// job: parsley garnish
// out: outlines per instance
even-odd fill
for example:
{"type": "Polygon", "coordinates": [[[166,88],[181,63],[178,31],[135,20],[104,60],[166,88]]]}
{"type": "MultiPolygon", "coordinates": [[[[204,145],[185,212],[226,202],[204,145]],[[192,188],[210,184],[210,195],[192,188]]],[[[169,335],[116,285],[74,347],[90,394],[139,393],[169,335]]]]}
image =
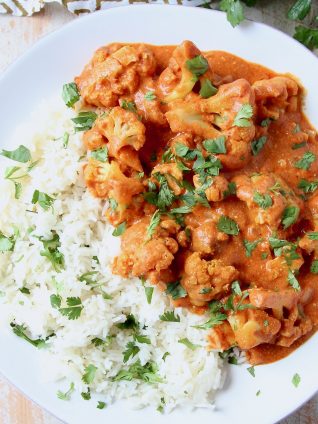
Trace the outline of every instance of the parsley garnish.
{"type": "Polygon", "coordinates": [[[164,210],[169,206],[172,204],[175,199],[175,196],[173,192],[170,188],[168,184],[168,182],[165,176],[158,173],[157,173],[153,175],[157,180],[159,184],[159,192],[157,196],[156,203],[159,209],[160,210],[164,210]]]}
{"type": "Polygon", "coordinates": [[[140,350],[140,348],[133,342],[128,342],[126,346],[126,350],[123,353],[123,362],[125,363],[130,359],[128,358],[133,358],[140,350]]]}
{"type": "Polygon", "coordinates": [[[184,339],[180,339],[179,338],[178,343],[183,344],[190,349],[194,351],[195,350],[200,347],[202,346],[195,344],[194,344],[187,338],[182,338],[184,339]]]}
{"type": "Polygon", "coordinates": [[[241,0],[221,0],[220,5],[220,9],[225,12],[226,12],[227,16],[227,19],[233,27],[237,26],[239,24],[244,20],[244,16],[243,7],[240,1],[241,0]]]}
{"type": "Polygon", "coordinates": [[[57,397],[62,400],[67,401],[69,401],[73,392],[75,391],[75,387],[74,383],[71,383],[70,386],[69,390],[67,392],[63,392],[59,390],[57,393],[57,397]]]}
{"type": "Polygon", "coordinates": [[[299,207],[293,205],[289,205],[291,206],[286,207],[283,213],[282,220],[282,224],[284,228],[285,229],[286,229],[295,223],[297,220],[300,212],[299,207]]]}
{"type": "Polygon", "coordinates": [[[84,111],[78,113],[77,117],[71,119],[74,124],[75,124],[74,128],[75,132],[87,131],[87,130],[91,129],[94,123],[97,118],[97,114],[95,112],[89,111],[84,111]]]}
{"type": "Polygon", "coordinates": [[[159,317],[161,321],[172,322],[180,322],[180,316],[176,314],[175,316],[174,311],[167,311],[159,317]]]}
{"type": "Polygon", "coordinates": [[[4,150],[1,151],[0,154],[1,155],[14,161],[20,162],[21,163],[25,163],[31,160],[31,154],[29,149],[22,145],[21,144],[18,148],[12,151],[4,150]]]}
{"type": "Polygon", "coordinates": [[[108,150],[106,146],[105,147],[101,147],[98,149],[92,151],[91,153],[91,157],[101,162],[105,162],[104,163],[108,161],[108,150]]]}
{"type": "Polygon", "coordinates": [[[181,157],[185,157],[189,151],[189,148],[181,143],[177,143],[175,147],[175,152],[177,156],[181,157]]]}
{"type": "Polygon", "coordinates": [[[187,296],[187,292],[186,291],[181,285],[179,281],[175,281],[177,282],[172,282],[167,284],[167,287],[165,291],[166,294],[171,296],[173,300],[180,299],[178,298],[183,298],[187,296]]]}
{"type": "Polygon", "coordinates": [[[307,151],[309,152],[304,153],[303,157],[298,161],[295,163],[295,167],[299,169],[308,170],[313,162],[315,161],[316,157],[314,153],[307,151]]]}
{"type": "Polygon", "coordinates": [[[268,194],[262,194],[256,191],[253,196],[253,201],[259,205],[262,209],[266,209],[272,206],[273,203],[272,200],[271,196],[268,194]]]}
{"type": "Polygon", "coordinates": [[[126,228],[126,223],[125,221],[123,222],[116,227],[112,233],[112,235],[117,237],[118,236],[122,235],[125,232],[126,228]]]}
{"type": "Polygon", "coordinates": [[[208,98],[216,94],[218,90],[212,83],[209,79],[205,79],[202,83],[201,81],[201,88],[199,93],[202,98],[208,98]]]}
{"type": "Polygon", "coordinates": [[[221,136],[215,139],[208,139],[204,141],[203,140],[203,145],[206,151],[210,152],[208,153],[219,154],[226,154],[227,151],[226,150],[225,142],[226,138],[225,136],[221,136]]]}
{"type": "Polygon", "coordinates": [[[318,187],[318,181],[310,181],[303,179],[301,179],[298,185],[298,188],[302,190],[305,193],[311,193],[315,191],[318,187]]]}
{"type": "Polygon", "coordinates": [[[87,392],[82,392],[81,395],[84,400],[89,400],[91,399],[91,395],[90,388],[89,389],[88,387],[87,392]]]}
{"type": "Polygon", "coordinates": [[[98,409],[102,410],[103,409],[108,405],[104,402],[100,401],[98,401],[97,408],[98,409]]]}
{"type": "Polygon", "coordinates": [[[134,113],[137,114],[137,110],[136,105],[133,101],[122,100],[121,103],[121,107],[126,110],[134,113]]]}
{"type": "Polygon", "coordinates": [[[299,143],[294,143],[292,146],[292,150],[296,150],[298,149],[306,146],[307,142],[303,142],[299,143]]]}
{"type": "Polygon", "coordinates": [[[60,240],[58,234],[54,234],[52,239],[48,240],[46,240],[39,236],[39,240],[43,243],[44,250],[40,251],[40,255],[46,257],[51,263],[53,267],[56,272],[60,272],[64,267],[64,255],[59,251],[59,247],[61,246],[60,240]]]}
{"type": "Polygon", "coordinates": [[[62,98],[66,105],[66,106],[71,107],[80,99],[80,95],[78,91],[77,85],[73,82],[65,84],[64,83],[62,90],[62,98]]]}
{"type": "Polygon", "coordinates": [[[247,370],[254,378],[255,376],[255,367],[253,366],[249,367],[248,366],[247,370]]]}
{"type": "Polygon", "coordinates": [[[223,321],[227,319],[227,315],[224,314],[219,312],[215,312],[208,321],[202,324],[193,326],[194,328],[206,330],[214,327],[223,323],[223,321]]]}
{"type": "Polygon", "coordinates": [[[148,227],[147,228],[146,232],[147,236],[147,240],[150,240],[154,234],[157,227],[160,224],[161,214],[159,210],[156,210],[152,216],[148,227]]]}
{"type": "Polygon", "coordinates": [[[229,183],[228,184],[228,189],[223,192],[224,198],[225,198],[229,196],[234,195],[236,194],[237,186],[236,188],[236,184],[235,182],[231,182],[229,183]]]}
{"type": "Polygon", "coordinates": [[[53,203],[55,200],[56,199],[43,192],[38,191],[40,190],[35,190],[33,194],[32,200],[32,204],[34,204],[38,203],[40,207],[46,211],[51,208],[53,203]]]}
{"type": "Polygon", "coordinates": [[[151,343],[150,339],[146,336],[139,334],[134,334],[134,340],[142,344],[151,344],[151,343]]]}
{"type": "Polygon", "coordinates": [[[292,379],[292,383],[296,389],[299,386],[301,379],[300,375],[297,373],[295,373],[292,379]]]}
{"type": "Polygon", "coordinates": [[[144,287],[146,297],[148,305],[149,304],[151,304],[153,294],[154,290],[154,287],[144,287]]]}
{"type": "Polygon", "coordinates": [[[262,240],[263,239],[259,239],[252,242],[248,241],[249,240],[244,240],[243,243],[244,244],[246,257],[251,257],[253,251],[262,240]]]}
{"type": "Polygon", "coordinates": [[[59,309],[60,313],[64,316],[67,316],[69,320],[74,320],[79,318],[83,309],[83,306],[80,298],[78,297],[68,297],[66,300],[68,307],[61,308],[59,309]]]}
{"type": "Polygon", "coordinates": [[[227,216],[222,215],[219,220],[217,224],[217,229],[222,232],[229,235],[238,235],[240,230],[236,222],[227,216]]]}
{"type": "Polygon", "coordinates": [[[158,366],[154,362],[150,361],[146,363],[146,364],[142,366],[140,360],[137,360],[135,363],[129,366],[128,370],[121,370],[113,379],[113,381],[120,381],[122,380],[131,381],[134,379],[138,379],[150,384],[159,383],[163,382],[162,378],[158,374],[158,366]]]}
{"type": "Polygon", "coordinates": [[[26,334],[27,328],[23,325],[19,325],[11,321],[10,325],[15,335],[23,339],[35,347],[39,349],[40,349],[46,346],[46,340],[42,339],[32,339],[26,334]]]}
{"type": "Polygon", "coordinates": [[[201,55],[199,55],[195,57],[186,61],[186,66],[189,71],[193,74],[196,79],[202,75],[208,70],[209,66],[208,61],[201,55]]]}
{"type": "Polygon", "coordinates": [[[85,384],[89,385],[94,381],[97,369],[98,368],[91,364],[85,368],[83,376],[82,375],[82,380],[85,384]]]}
{"type": "Polygon", "coordinates": [[[252,141],[251,146],[252,152],[254,156],[258,155],[258,154],[263,148],[267,140],[267,136],[261,136],[260,138],[252,141]]]}
{"type": "Polygon", "coordinates": [[[152,91],[148,91],[144,96],[145,100],[150,101],[156,100],[156,96],[154,92],[152,91]]]}
{"type": "Polygon", "coordinates": [[[314,274],[318,274],[318,260],[313,260],[313,261],[310,268],[310,272],[314,274]]]}
{"type": "Polygon", "coordinates": [[[251,105],[247,103],[242,105],[240,109],[234,119],[233,126],[242,127],[248,127],[252,125],[251,121],[248,119],[252,118],[253,114],[253,109],[251,105]]]}
{"type": "Polygon", "coordinates": [[[288,272],[288,276],[287,278],[288,282],[296,291],[300,291],[301,289],[298,281],[294,274],[290,269],[288,272]]]}

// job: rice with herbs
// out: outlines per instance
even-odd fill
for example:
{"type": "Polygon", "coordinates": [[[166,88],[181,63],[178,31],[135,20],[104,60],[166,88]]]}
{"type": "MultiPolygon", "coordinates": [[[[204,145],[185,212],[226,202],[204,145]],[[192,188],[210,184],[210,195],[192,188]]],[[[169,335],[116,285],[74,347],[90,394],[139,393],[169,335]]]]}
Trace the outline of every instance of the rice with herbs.
{"type": "MultiPolygon", "coordinates": [[[[151,405],[168,411],[177,405],[212,406],[216,390],[222,386],[221,362],[217,353],[206,351],[206,332],[193,327],[206,321],[206,317],[197,316],[182,308],[173,309],[165,294],[136,278],[124,279],[111,273],[112,260],[119,250],[119,238],[112,235],[113,228],[103,217],[104,204],[86,190],[82,175],[85,156],[80,133],[74,133],[72,120],[75,113],[55,98],[46,105],[42,105],[26,125],[21,126],[14,135],[12,143],[5,145],[10,151],[22,144],[28,148],[18,151],[25,163],[1,157],[1,169],[6,178],[1,178],[0,219],[0,318],[3,331],[8,328],[32,344],[40,349],[45,359],[49,355],[51,378],[61,381],[61,388],[73,387],[89,399],[88,389],[101,394],[107,404],[119,399],[131,398],[133,407],[151,405]]],[[[68,399],[67,395],[60,394],[61,398],[68,399]]]]}

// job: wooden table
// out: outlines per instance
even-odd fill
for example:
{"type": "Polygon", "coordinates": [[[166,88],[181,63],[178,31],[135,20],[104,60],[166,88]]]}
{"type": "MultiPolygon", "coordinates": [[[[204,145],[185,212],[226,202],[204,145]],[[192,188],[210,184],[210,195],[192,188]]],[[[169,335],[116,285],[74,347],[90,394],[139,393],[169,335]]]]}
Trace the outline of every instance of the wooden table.
{"type": "MultiPolygon", "coordinates": [[[[48,4],[45,9],[32,17],[26,18],[17,18],[6,16],[0,16],[0,73],[17,57],[42,36],[60,27],[66,23],[77,18],[60,6],[56,4],[48,4]]],[[[0,377],[0,424],[61,424],[61,422],[39,407],[25,397],[9,383],[0,377]]],[[[260,0],[260,9],[256,10],[252,8],[248,10],[247,14],[253,20],[265,22],[271,25],[282,29],[289,33],[293,32],[293,25],[285,17],[286,7],[294,0],[288,0],[272,2],[260,0]]],[[[317,395],[298,411],[288,418],[280,422],[280,424],[318,424],[318,395],[317,395]]]]}

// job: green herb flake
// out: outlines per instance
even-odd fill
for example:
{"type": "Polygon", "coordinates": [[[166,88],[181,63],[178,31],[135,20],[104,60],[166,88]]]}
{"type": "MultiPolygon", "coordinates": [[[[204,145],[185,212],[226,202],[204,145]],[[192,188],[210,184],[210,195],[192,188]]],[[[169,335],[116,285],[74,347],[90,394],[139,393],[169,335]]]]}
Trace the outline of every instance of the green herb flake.
{"type": "Polygon", "coordinates": [[[292,205],[286,207],[283,213],[282,220],[282,224],[284,228],[285,229],[289,228],[292,225],[297,221],[299,214],[300,210],[299,207],[292,205]]]}
{"type": "Polygon", "coordinates": [[[226,154],[227,151],[226,148],[225,144],[226,138],[225,136],[221,136],[215,139],[208,139],[204,141],[203,140],[203,145],[206,151],[210,152],[208,153],[219,154],[226,154]]]}
{"type": "Polygon", "coordinates": [[[132,358],[137,355],[140,350],[140,348],[133,342],[128,342],[126,346],[126,350],[123,353],[123,362],[125,363],[131,358],[132,358]]]}
{"type": "Polygon", "coordinates": [[[199,93],[202,98],[208,98],[216,94],[218,90],[212,83],[209,79],[205,79],[201,84],[200,92],[199,93]]]}
{"type": "Polygon", "coordinates": [[[287,15],[288,19],[290,19],[295,21],[299,20],[303,20],[308,14],[310,12],[311,6],[311,0],[296,0],[294,4],[292,5],[288,11],[287,15]]]}
{"type": "Polygon", "coordinates": [[[105,402],[99,401],[98,400],[97,409],[103,410],[101,409],[105,409],[105,408],[107,405],[105,402]]]}
{"type": "Polygon", "coordinates": [[[12,151],[4,150],[1,151],[0,154],[1,155],[16,162],[25,163],[29,162],[31,159],[31,155],[30,150],[23,145],[20,145],[18,148],[12,151]]]}
{"type": "Polygon", "coordinates": [[[83,309],[83,306],[80,298],[78,297],[68,297],[66,300],[67,306],[59,309],[60,313],[64,316],[65,316],[70,320],[74,320],[79,318],[83,309]]]}
{"type": "Polygon", "coordinates": [[[247,240],[243,240],[243,244],[245,248],[245,251],[246,257],[251,257],[253,251],[262,240],[263,239],[259,239],[252,242],[251,242],[247,240]]]}
{"type": "Polygon", "coordinates": [[[134,336],[134,340],[142,344],[151,344],[151,342],[150,340],[147,336],[139,334],[135,334],[134,336]]]}
{"type": "Polygon", "coordinates": [[[153,294],[154,290],[154,287],[144,287],[146,297],[148,305],[149,304],[151,304],[153,294]]]}
{"type": "Polygon", "coordinates": [[[23,325],[19,325],[11,321],[10,325],[14,334],[19,337],[23,339],[29,343],[33,346],[39,349],[43,348],[43,347],[47,346],[46,341],[47,340],[41,339],[32,339],[26,334],[27,328],[23,325]]]}
{"type": "Polygon", "coordinates": [[[126,223],[125,221],[123,222],[116,227],[112,233],[112,235],[117,237],[122,235],[125,232],[126,228],[126,223]]]}
{"type": "Polygon", "coordinates": [[[256,191],[253,196],[253,201],[261,207],[259,208],[266,209],[272,206],[273,202],[271,196],[268,194],[262,194],[256,191]]]}
{"type": "Polygon", "coordinates": [[[221,324],[227,319],[227,315],[223,314],[224,313],[216,312],[218,313],[214,313],[211,318],[207,321],[205,323],[193,326],[194,328],[199,329],[206,330],[214,327],[221,324]]]}
{"type": "Polygon", "coordinates": [[[61,306],[62,299],[60,295],[58,295],[54,294],[50,296],[50,301],[52,308],[59,309],[61,306]]]}
{"type": "Polygon", "coordinates": [[[99,161],[104,163],[108,161],[108,150],[106,146],[104,146],[92,151],[90,156],[98,161],[99,161]]]}
{"type": "Polygon", "coordinates": [[[292,146],[292,150],[296,150],[304,147],[307,145],[307,142],[303,142],[299,143],[294,143],[292,146]]]}
{"type": "Polygon", "coordinates": [[[300,285],[297,279],[294,274],[290,269],[288,272],[287,280],[290,285],[290,286],[294,288],[296,291],[300,291],[301,289],[300,285]]]}
{"type": "Polygon", "coordinates": [[[253,109],[251,105],[247,103],[242,105],[240,109],[236,115],[234,119],[233,126],[242,127],[249,127],[253,124],[252,123],[249,119],[253,117],[253,109]]]}
{"type": "Polygon", "coordinates": [[[297,373],[296,372],[292,378],[292,383],[296,389],[298,387],[301,381],[301,378],[299,374],[297,373]]]}
{"type": "Polygon", "coordinates": [[[309,181],[305,179],[301,179],[298,185],[298,188],[302,190],[305,193],[311,193],[315,191],[318,187],[318,181],[309,181]]]}
{"type": "Polygon", "coordinates": [[[318,29],[309,28],[301,25],[297,25],[295,29],[294,38],[303,44],[311,50],[318,48],[318,29]]]}
{"type": "Polygon", "coordinates": [[[124,330],[128,329],[132,329],[136,330],[139,328],[139,324],[137,320],[133,314],[128,314],[126,317],[126,318],[125,322],[117,324],[116,323],[117,328],[124,330]]]}
{"type": "Polygon", "coordinates": [[[0,231],[0,252],[2,253],[6,252],[13,251],[15,244],[15,242],[14,237],[7,237],[2,233],[0,231]]]}
{"type": "Polygon", "coordinates": [[[316,157],[314,153],[307,151],[309,152],[304,153],[303,157],[298,161],[295,163],[295,167],[299,169],[308,170],[313,162],[315,161],[316,157]]]}
{"type": "Polygon", "coordinates": [[[209,69],[209,65],[207,60],[201,55],[199,55],[195,57],[186,61],[186,66],[189,71],[193,74],[196,79],[202,75],[209,69]]]}
{"type": "Polygon", "coordinates": [[[237,187],[235,182],[232,182],[228,183],[228,189],[223,192],[224,198],[234,195],[236,195],[236,193],[237,187]]]}
{"type": "Polygon", "coordinates": [[[252,153],[254,156],[258,155],[258,153],[262,150],[265,145],[267,141],[267,136],[261,136],[261,137],[257,139],[252,141],[251,145],[252,153]]]}
{"type": "Polygon", "coordinates": [[[186,291],[182,286],[179,281],[175,281],[177,282],[172,282],[167,284],[167,287],[165,291],[166,294],[171,296],[173,300],[177,300],[177,299],[186,297],[187,296],[187,292],[186,291]]]}
{"type": "Polygon", "coordinates": [[[260,397],[261,392],[259,389],[256,393],[257,398],[259,395],[260,397]]]}
{"type": "Polygon", "coordinates": [[[238,235],[240,230],[236,222],[227,216],[222,215],[219,219],[218,223],[217,224],[217,229],[222,232],[229,235],[238,235]]]}
{"type": "Polygon", "coordinates": [[[263,120],[262,120],[260,124],[261,127],[268,127],[272,121],[272,119],[271,118],[267,118],[263,120]]]}
{"type": "Polygon", "coordinates": [[[156,100],[156,96],[154,92],[152,91],[148,91],[144,96],[145,100],[149,101],[153,101],[156,100]]]}
{"type": "Polygon", "coordinates": [[[80,95],[77,86],[74,82],[64,84],[62,90],[62,98],[67,107],[71,107],[80,99],[80,95]]]}
{"type": "Polygon", "coordinates": [[[61,245],[60,240],[58,234],[54,234],[52,238],[52,239],[47,240],[42,237],[39,238],[43,245],[44,249],[40,251],[40,255],[47,258],[50,262],[56,272],[61,272],[61,271],[64,267],[64,256],[59,250],[59,249],[61,245]]]}
{"type": "Polygon", "coordinates": [[[113,379],[113,381],[123,381],[121,380],[131,381],[134,379],[141,380],[145,382],[150,384],[161,383],[163,382],[162,378],[158,374],[158,366],[154,362],[150,361],[145,364],[146,365],[141,365],[140,359],[136,361],[136,362],[130,365],[128,369],[124,369],[120,371],[113,379]]]}
{"type": "Polygon", "coordinates": [[[313,260],[313,261],[310,268],[310,272],[314,274],[318,274],[318,260],[313,260]]]}
{"type": "Polygon", "coordinates": [[[318,240],[318,232],[311,232],[307,233],[307,235],[310,240],[318,240]]]}
{"type": "Polygon", "coordinates": [[[176,314],[175,316],[174,311],[167,311],[159,317],[161,321],[170,322],[180,322],[180,316],[176,314]]]}
{"type": "Polygon", "coordinates": [[[24,294],[29,295],[31,293],[29,289],[25,287],[23,287],[19,289],[20,292],[24,294]]]}
{"type": "Polygon", "coordinates": [[[75,390],[75,386],[73,382],[72,384],[71,382],[69,390],[67,392],[63,392],[59,390],[57,393],[57,397],[61,400],[68,401],[71,399],[71,396],[75,390]]]}
{"type": "Polygon", "coordinates": [[[194,344],[187,338],[183,338],[178,340],[178,343],[183,344],[187,347],[193,351],[202,346],[195,344],[194,344]]]}
{"type": "Polygon", "coordinates": [[[75,132],[79,132],[86,131],[92,128],[92,127],[94,123],[97,118],[97,114],[95,112],[89,111],[83,111],[78,114],[77,117],[71,119],[74,124],[75,124],[74,128],[75,132]]]}
{"type": "Polygon", "coordinates": [[[92,384],[95,378],[97,370],[97,369],[98,368],[91,364],[89,364],[85,369],[82,377],[82,381],[86,384],[88,385],[92,384]]]}
{"type": "Polygon", "coordinates": [[[91,399],[91,395],[90,388],[89,389],[88,387],[87,392],[82,392],[81,395],[84,400],[89,400],[91,399]]]}
{"type": "Polygon", "coordinates": [[[52,197],[45,193],[38,190],[35,190],[33,194],[32,201],[31,199],[32,204],[34,204],[38,203],[38,204],[42,209],[46,211],[51,208],[55,200],[56,199],[52,197]]]}
{"type": "Polygon", "coordinates": [[[165,352],[163,356],[162,355],[162,360],[165,361],[167,357],[167,356],[171,355],[169,352],[165,352]]]}
{"type": "Polygon", "coordinates": [[[136,105],[133,101],[122,100],[121,103],[121,107],[126,110],[134,113],[137,114],[137,110],[136,105]]]}
{"type": "Polygon", "coordinates": [[[240,24],[244,19],[244,13],[242,3],[238,0],[221,0],[220,5],[220,9],[225,12],[226,12],[227,16],[227,19],[233,27],[234,27],[240,24]]]}
{"type": "Polygon", "coordinates": [[[249,367],[248,366],[247,370],[254,378],[255,376],[255,367],[253,366],[249,367]]]}
{"type": "Polygon", "coordinates": [[[147,241],[151,240],[159,224],[160,224],[161,214],[159,210],[156,210],[152,216],[150,220],[150,222],[146,230],[147,241]]]}

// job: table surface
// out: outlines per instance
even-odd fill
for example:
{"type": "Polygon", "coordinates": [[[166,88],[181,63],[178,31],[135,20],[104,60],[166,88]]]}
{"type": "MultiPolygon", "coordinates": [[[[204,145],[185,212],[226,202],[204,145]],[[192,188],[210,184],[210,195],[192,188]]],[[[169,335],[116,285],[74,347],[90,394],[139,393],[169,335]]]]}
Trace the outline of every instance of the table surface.
{"type": "MultiPolygon", "coordinates": [[[[0,16],[0,73],[16,58],[37,40],[46,34],[60,27],[66,23],[77,18],[59,5],[55,4],[48,4],[42,11],[32,17],[24,18],[19,18],[8,16],[0,16]]],[[[0,376],[0,424],[61,424],[61,422],[26,398],[14,387],[0,376]]],[[[290,34],[293,32],[293,24],[285,18],[285,12],[288,6],[294,0],[287,0],[276,2],[260,0],[260,8],[258,10],[251,8],[247,10],[248,17],[254,20],[264,22],[268,24],[281,29],[290,34]]],[[[280,424],[318,424],[318,394],[300,409],[289,417],[281,421],[280,424]]]]}

